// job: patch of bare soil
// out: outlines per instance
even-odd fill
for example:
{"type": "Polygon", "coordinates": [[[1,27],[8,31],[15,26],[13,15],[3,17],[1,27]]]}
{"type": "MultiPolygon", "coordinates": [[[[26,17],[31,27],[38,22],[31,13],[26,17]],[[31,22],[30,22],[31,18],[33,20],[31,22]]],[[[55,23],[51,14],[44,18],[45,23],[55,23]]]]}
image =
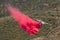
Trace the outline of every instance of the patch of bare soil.
{"type": "Polygon", "coordinates": [[[44,35],[43,37],[38,37],[30,40],[44,40],[45,39],[44,35]]]}
{"type": "Polygon", "coordinates": [[[32,40],[60,40],[60,21],[58,21],[58,25],[53,29],[51,29],[51,31],[46,35],[48,36],[43,37],[39,37],[32,40]]]}
{"type": "Polygon", "coordinates": [[[49,33],[46,37],[39,37],[31,40],[60,40],[60,27],[58,27],[56,28],[49,33]]]}
{"type": "Polygon", "coordinates": [[[60,27],[58,27],[56,28],[50,32],[47,36],[47,39],[45,40],[60,40],[60,27]]]}

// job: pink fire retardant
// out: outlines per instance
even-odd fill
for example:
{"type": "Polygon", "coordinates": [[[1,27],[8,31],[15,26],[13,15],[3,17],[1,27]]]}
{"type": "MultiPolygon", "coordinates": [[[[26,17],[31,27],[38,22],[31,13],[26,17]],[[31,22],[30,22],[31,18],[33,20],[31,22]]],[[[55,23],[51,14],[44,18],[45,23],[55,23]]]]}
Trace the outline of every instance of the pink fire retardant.
{"type": "Polygon", "coordinates": [[[32,19],[26,15],[24,14],[19,10],[9,5],[7,5],[6,8],[10,14],[15,20],[23,30],[24,30],[29,34],[31,35],[38,34],[39,30],[40,27],[41,29],[42,23],[40,23],[32,19]]]}

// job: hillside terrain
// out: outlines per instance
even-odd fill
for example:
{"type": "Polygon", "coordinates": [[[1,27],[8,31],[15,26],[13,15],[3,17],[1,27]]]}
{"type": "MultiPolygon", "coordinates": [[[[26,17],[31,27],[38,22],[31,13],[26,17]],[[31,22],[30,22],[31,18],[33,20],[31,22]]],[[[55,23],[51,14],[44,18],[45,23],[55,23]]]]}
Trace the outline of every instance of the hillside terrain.
{"type": "Polygon", "coordinates": [[[0,3],[0,40],[59,40],[60,34],[60,0],[11,0],[13,1],[10,0],[6,1],[8,0],[4,1],[1,0],[0,3]],[[29,35],[24,31],[20,28],[16,21],[12,18],[4,7],[4,3],[9,3],[15,7],[19,8],[23,13],[24,11],[24,14],[28,15],[30,17],[35,20],[36,19],[40,19],[48,23],[50,24],[42,25],[42,28],[38,30],[40,30],[40,31],[37,35],[31,36],[29,35]]]}

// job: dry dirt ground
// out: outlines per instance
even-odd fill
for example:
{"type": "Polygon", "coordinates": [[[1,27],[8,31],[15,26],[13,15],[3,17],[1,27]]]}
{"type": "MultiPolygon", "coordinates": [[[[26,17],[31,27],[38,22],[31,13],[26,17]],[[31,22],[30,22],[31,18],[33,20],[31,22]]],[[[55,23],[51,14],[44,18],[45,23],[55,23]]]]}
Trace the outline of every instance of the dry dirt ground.
{"type": "Polygon", "coordinates": [[[47,35],[48,36],[43,37],[39,37],[31,40],[60,40],[60,20],[59,22],[60,18],[58,18],[59,20],[58,19],[58,24],[56,28],[51,30],[47,35]]]}

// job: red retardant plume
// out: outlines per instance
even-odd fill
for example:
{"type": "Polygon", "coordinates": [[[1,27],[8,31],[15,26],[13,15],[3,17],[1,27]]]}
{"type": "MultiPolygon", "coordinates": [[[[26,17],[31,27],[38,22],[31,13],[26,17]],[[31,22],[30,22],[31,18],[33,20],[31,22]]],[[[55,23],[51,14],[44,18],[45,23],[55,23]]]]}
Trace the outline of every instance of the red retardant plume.
{"type": "Polygon", "coordinates": [[[24,30],[29,34],[31,35],[38,34],[39,30],[40,27],[41,29],[42,23],[40,23],[32,19],[26,15],[24,14],[19,10],[9,5],[7,5],[6,8],[10,14],[15,20],[23,30],[24,30]]]}

